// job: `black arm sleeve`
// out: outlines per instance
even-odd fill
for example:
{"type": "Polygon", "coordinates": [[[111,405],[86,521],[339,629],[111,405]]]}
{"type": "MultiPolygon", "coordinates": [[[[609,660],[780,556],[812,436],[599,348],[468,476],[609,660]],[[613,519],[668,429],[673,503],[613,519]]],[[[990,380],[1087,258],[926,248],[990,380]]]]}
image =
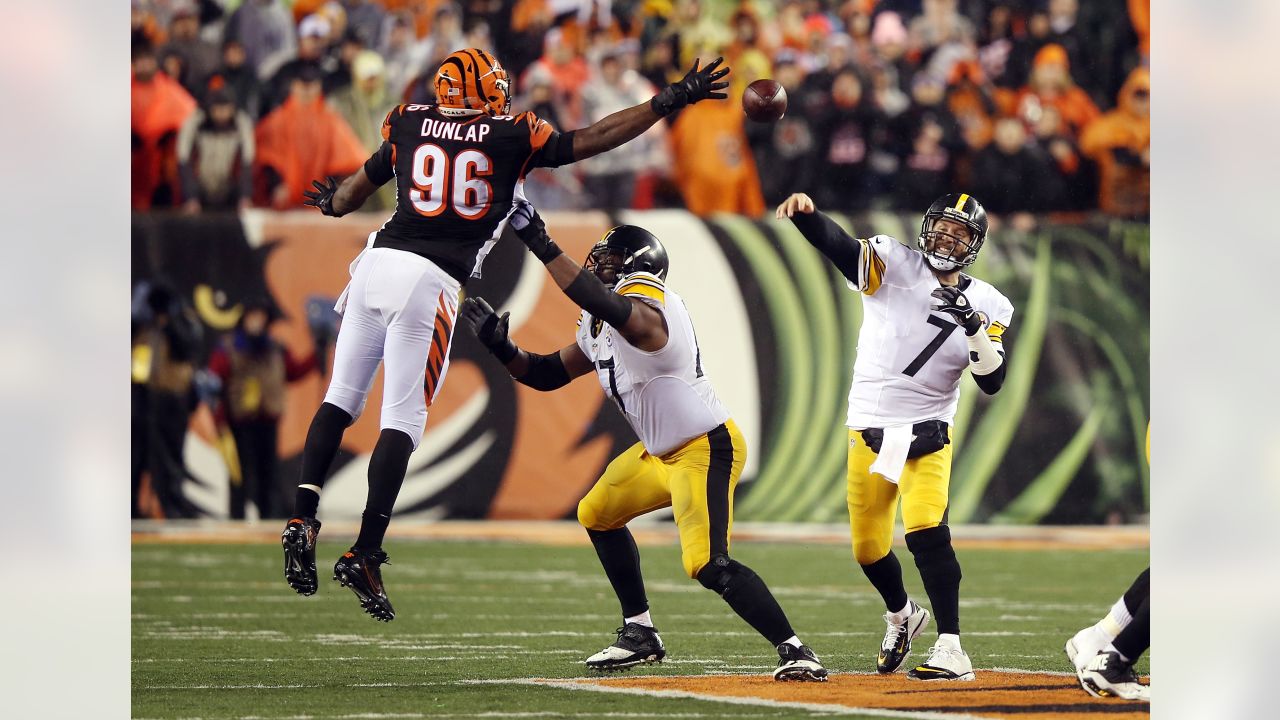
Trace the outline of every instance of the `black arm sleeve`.
{"type": "Polygon", "coordinates": [[[581,308],[616,329],[621,329],[629,318],[632,311],[632,304],[630,300],[611,291],[596,276],[581,268],[578,275],[564,291],[565,295],[581,308]]]}
{"type": "Polygon", "coordinates": [[[364,163],[365,174],[372,183],[380,187],[394,177],[394,165],[392,161],[393,152],[391,141],[384,141],[377,151],[364,163]]]}
{"type": "Polygon", "coordinates": [[[1001,354],[1005,359],[996,370],[986,375],[979,375],[975,374],[972,376],[975,382],[982,391],[989,395],[995,395],[1001,388],[1006,375],[1007,358],[1002,351],[1001,354]]]}
{"type": "Polygon", "coordinates": [[[576,130],[563,133],[553,132],[542,147],[534,153],[530,167],[548,167],[553,168],[573,163],[575,159],[573,153],[573,140],[576,130]]]}
{"type": "Polygon", "coordinates": [[[543,392],[554,390],[568,384],[571,380],[558,352],[547,355],[540,355],[524,351],[529,367],[525,374],[515,379],[524,385],[543,392]]]}
{"type": "Polygon", "coordinates": [[[817,211],[809,214],[798,212],[790,219],[810,243],[829,259],[846,278],[854,283],[858,282],[858,273],[861,244],[854,238],[849,235],[825,214],[817,211]]]}

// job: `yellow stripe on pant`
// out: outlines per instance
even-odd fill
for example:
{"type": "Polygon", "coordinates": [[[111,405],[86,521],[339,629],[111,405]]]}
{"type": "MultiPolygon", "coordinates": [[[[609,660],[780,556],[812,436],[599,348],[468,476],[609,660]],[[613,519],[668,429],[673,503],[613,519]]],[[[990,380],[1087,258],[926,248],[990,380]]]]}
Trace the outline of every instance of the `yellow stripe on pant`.
{"type": "Polygon", "coordinates": [[[859,431],[849,430],[847,497],[854,557],[860,565],[871,564],[885,557],[890,552],[898,501],[901,496],[903,522],[907,533],[942,525],[948,502],[948,492],[953,446],[948,444],[938,451],[907,461],[898,484],[893,484],[878,474],[871,474],[869,468],[877,456],[866,444],[859,431]]]}
{"type": "Polygon", "coordinates": [[[672,506],[680,538],[684,571],[693,579],[714,554],[728,554],[732,520],[732,497],[746,460],[746,443],[736,424],[731,420],[662,457],[651,456],[639,442],[613,460],[600,478],[578,505],[578,521],[589,530],[608,530],[620,528],[635,517],[663,507],[672,506]]]}

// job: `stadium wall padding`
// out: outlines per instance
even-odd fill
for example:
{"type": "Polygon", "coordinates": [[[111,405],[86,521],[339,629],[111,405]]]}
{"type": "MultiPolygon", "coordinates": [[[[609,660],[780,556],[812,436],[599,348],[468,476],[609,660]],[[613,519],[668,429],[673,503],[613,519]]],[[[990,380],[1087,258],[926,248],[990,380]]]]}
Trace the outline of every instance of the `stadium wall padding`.
{"type": "MultiPolygon", "coordinates": [[[[1007,338],[1009,373],[1002,393],[987,398],[966,376],[956,423],[950,522],[1097,523],[1134,519],[1148,510],[1149,472],[1143,451],[1148,419],[1149,229],[1144,225],[1096,219],[1078,224],[1042,223],[1036,231],[993,230],[972,273],[1000,287],[1017,308],[1007,338]]],[[[693,315],[707,372],[748,439],[750,458],[734,505],[737,520],[840,522],[845,516],[846,401],[862,308],[860,298],[788,222],[728,216],[700,219],[682,211],[623,212],[614,220],[644,225],[663,239],[673,260],[667,285],[684,297],[693,315]]],[[[540,393],[515,383],[466,330],[458,330],[447,380],[430,412],[426,437],[412,460],[396,513],[427,518],[567,518],[611,458],[636,441],[634,435],[590,375],[555,393],[540,393]]],[[[274,333],[293,353],[306,354],[314,349],[303,311],[308,297],[336,298],[347,281],[348,265],[383,218],[362,214],[332,220],[309,212],[251,211],[238,215],[137,214],[132,223],[134,280],[163,276],[183,292],[205,324],[206,351],[238,318],[242,301],[267,294],[284,315],[274,333]]],[[[514,237],[507,237],[490,253],[483,276],[465,289],[512,313],[513,336],[522,346],[544,354],[572,342],[577,311],[514,237]]],[[[348,432],[320,508],[325,518],[357,518],[363,506],[368,458],[378,433],[379,378],[363,415],[348,432]]],[[[188,496],[213,516],[226,516],[227,472],[214,444],[213,417],[204,407],[193,416],[186,461],[198,481],[186,483],[188,496]]],[[[327,372],[314,374],[290,386],[280,437],[282,501],[290,497],[306,428],[325,390],[327,372]]],[[[557,242],[577,259],[612,225],[604,213],[551,213],[546,222],[557,242]]],[[[911,215],[877,212],[836,221],[862,237],[885,232],[913,245],[918,219],[911,215]]]]}

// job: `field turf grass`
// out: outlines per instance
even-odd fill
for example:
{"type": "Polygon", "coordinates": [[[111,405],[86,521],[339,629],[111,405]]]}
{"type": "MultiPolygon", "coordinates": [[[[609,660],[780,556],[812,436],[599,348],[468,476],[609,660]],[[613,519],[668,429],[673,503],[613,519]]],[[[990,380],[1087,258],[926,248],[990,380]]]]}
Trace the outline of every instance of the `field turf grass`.
{"type": "MultiPolygon", "coordinates": [[[[719,701],[592,692],[515,682],[523,678],[590,678],[581,661],[610,642],[620,621],[617,603],[589,545],[566,547],[507,542],[390,540],[386,548],[393,562],[383,572],[398,617],[390,625],[376,622],[361,611],[353,594],[330,580],[332,562],[346,547],[322,541],[318,558],[322,586],[315,597],[298,597],[283,582],[278,544],[138,543],[133,547],[132,632],[132,706],[134,718],[389,718],[656,717],[706,718],[834,716],[829,712],[799,707],[729,704],[719,701]]],[[[1098,619],[1148,561],[1147,550],[963,549],[962,626],[965,647],[978,670],[1000,668],[1062,672],[1068,668],[1061,646],[1074,631],[1098,619]]],[[[883,629],[881,601],[853,564],[847,546],[736,541],[733,554],[767,579],[800,636],[835,674],[872,670],[883,629]]],[[[730,611],[721,599],[684,576],[675,545],[641,548],[652,613],[668,649],[668,660],[614,677],[765,674],[777,663],[773,649],[730,611]]],[[[908,553],[898,548],[912,597],[926,600],[908,553]]],[[[917,641],[911,658],[922,658],[932,640],[933,627],[917,641]]],[[[796,688],[812,699],[819,688],[796,688]]],[[[1144,675],[1150,665],[1145,657],[1137,667],[1144,675]]]]}

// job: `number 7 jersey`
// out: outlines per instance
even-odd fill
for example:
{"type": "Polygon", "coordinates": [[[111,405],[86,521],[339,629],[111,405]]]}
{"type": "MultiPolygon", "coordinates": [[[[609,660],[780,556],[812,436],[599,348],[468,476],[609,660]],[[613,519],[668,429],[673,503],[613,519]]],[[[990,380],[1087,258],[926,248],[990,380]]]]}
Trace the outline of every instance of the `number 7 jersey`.
{"type": "Polygon", "coordinates": [[[530,112],[512,116],[448,116],[434,105],[400,105],[389,112],[382,126],[383,143],[363,167],[370,181],[379,186],[394,178],[397,186],[397,205],[392,217],[377,231],[373,246],[404,250],[428,258],[461,283],[478,274],[487,243],[494,241],[528,171],[536,167],[555,167],[572,162],[572,137],[564,136],[530,112]]]}
{"type": "MultiPolygon", "coordinates": [[[[964,331],[949,314],[931,311],[932,291],[942,286],[920,253],[887,236],[881,235],[859,241],[861,262],[856,283],[848,282],[849,288],[863,292],[864,317],[859,334],[853,380],[849,395],[848,427],[855,429],[891,426],[938,419],[952,423],[957,408],[960,379],[969,362],[969,350],[964,331]]],[[[998,350],[1002,350],[1003,333],[1012,321],[1013,307],[1010,301],[990,284],[961,273],[959,287],[983,319],[984,328],[998,350]]]]}

